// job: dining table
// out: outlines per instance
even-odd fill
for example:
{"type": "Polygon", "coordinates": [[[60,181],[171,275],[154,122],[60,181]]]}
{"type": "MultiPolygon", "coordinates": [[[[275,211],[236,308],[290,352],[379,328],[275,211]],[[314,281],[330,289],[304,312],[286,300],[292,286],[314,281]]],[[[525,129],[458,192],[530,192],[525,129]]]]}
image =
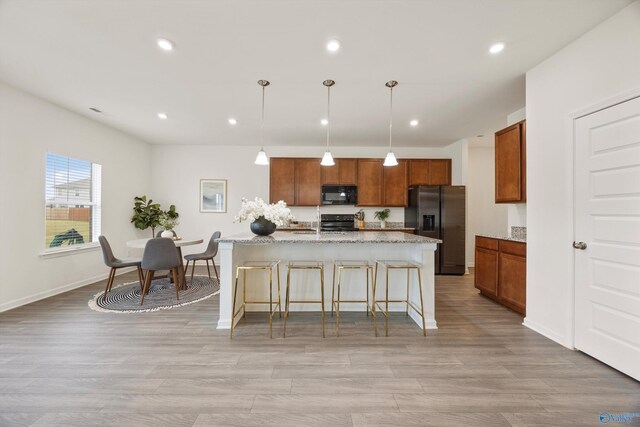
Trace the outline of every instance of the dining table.
{"type": "MultiPolygon", "coordinates": [[[[199,244],[203,243],[204,239],[192,238],[191,239],[179,238],[181,237],[172,239],[172,240],[176,247],[179,257],[181,261],[179,268],[180,272],[179,276],[181,282],[179,288],[182,290],[186,289],[187,285],[186,280],[186,273],[183,262],[184,258],[183,257],[181,248],[185,246],[190,246],[199,244]]],[[[126,242],[127,247],[134,249],[144,249],[146,245],[150,238],[139,239],[131,240],[126,242]]]]}

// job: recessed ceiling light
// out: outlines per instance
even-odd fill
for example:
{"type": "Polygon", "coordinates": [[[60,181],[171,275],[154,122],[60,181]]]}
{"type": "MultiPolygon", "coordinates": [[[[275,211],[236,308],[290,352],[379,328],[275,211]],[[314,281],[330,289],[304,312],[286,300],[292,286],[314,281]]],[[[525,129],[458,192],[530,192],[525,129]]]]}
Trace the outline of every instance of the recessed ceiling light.
{"type": "Polygon", "coordinates": [[[414,127],[418,125],[419,123],[419,121],[415,119],[410,121],[410,126],[414,127]]]}
{"type": "Polygon", "coordinates": [[[237,124],[237,120],[234,118],[230,118],[229,117],[228,122],[231,125],[235,125],[237,124]]]}
{"type": "Polygon", "coordinates": [[[173,42],[167,39],[163,38],[158,38],[157,41],[157,45],[162,49],[166,51],[170,51],[174,49],[175,45],[173,42]]]}
{"type": "Polygon", "coordinates": [[[500,52],[504,49],[505,45],[504,43],[500,42],[492,45],[491,46],[489,50],[490,53],[492,54],[496,54],[500,52]]]}
{"type": "Polygon", "coordinates": [[[340,43],[339,41],[334,39],[335,40],[331,40],[327,43],[326,47],[329,52],[337,52],[340,48],[340,43]]]}
{"type": "Polygon", "coordinates": [[[165,113],[161,113],[163,112],[159,113],[158,112],[157,116],[159,119],[164,120],[168,119],[168,115],[165,113]]]}
{"type": "Polygon", "coordinates": [[[328,124],[328,120],[323,118],[324,119],[320,119],[322,120],[320,121],[323,126],[326,126],[328,124]]]}

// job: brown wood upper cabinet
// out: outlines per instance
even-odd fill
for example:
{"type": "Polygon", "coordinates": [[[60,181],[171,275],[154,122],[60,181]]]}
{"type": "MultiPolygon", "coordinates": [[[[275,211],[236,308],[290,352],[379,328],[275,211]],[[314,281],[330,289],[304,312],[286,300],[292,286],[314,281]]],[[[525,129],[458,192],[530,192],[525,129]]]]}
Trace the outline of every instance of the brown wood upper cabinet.
{"type": "Polygon", "coordinates": [[[408,186],[421,185],[451,185],[451,159],[409,159],[408,174],[408,186]]]}
{"type": "Polygon", "coordinates": [[[347,158],[335,159],[335,166],[320,166],[320,158],[270,158],[270,202],[274,203],[283,199],[289,206],[315,206],[321,204],[321,185],[358,185],[358,206],[383,207],[402,207],[408,205],[408,186],[413,185],[451,185],[451,159],[400,159],[398,166],[384,167],[382,159],[369,159],[347,158]]]}
{"type": "Polygon", "coordinates": [[[357,159],[357,175],[358,197],[358,206],[383,206],[383,168],[381,159],[357,159]]]}
{"type": "Polygon", "coordinates": [[[522,121],[497,132],[495,135],[495,203],[517,203],[526,201],[526,121],[522,121]]]}
{"type": "Polygon", "coordinates": [[[275,203],[280,200],[285,201],[288,205],[295,206],[315,206],[321,204],[321,167],[319,159],[311,158],[270,158],[270,203],[275,203]]]}
{"type": "Polygon", "coordinates": [[[321,168],[322,180],[322,185],[357,185],[357,159],[335,159],[335,166],[324,166],[321,168]]]}
{"type": "Polygon", "coordinates": [[[275,203],[282,200],[289,205],[295,205],[295,158],[270,158],[270,180],[270,202],[275,203]]]}
{"type": "Polygon", "coordinates": [[[383,206],[394,207],[403,207],[408,206],[408,160],[398,160],[398,165],[391,167],[383,167],[383,206]]]}

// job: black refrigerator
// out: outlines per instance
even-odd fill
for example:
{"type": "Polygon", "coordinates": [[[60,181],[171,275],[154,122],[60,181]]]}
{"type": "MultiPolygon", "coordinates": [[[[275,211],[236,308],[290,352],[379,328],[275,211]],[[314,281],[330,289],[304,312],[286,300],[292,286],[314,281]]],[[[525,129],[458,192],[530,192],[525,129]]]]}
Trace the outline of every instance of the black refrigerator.
{"type": "Polygon", "coordinates": [[[465,243],[466,239],[465,221],[466,191],[464,186],[415,186],[409,188],[409,205],[405,210],[405,227],[415,228],[418,235],[439,239],[443,241],[435,252],[435,274],[463,275],[466,271],[466,262],[465,257],[466,247],[465,243]]]}

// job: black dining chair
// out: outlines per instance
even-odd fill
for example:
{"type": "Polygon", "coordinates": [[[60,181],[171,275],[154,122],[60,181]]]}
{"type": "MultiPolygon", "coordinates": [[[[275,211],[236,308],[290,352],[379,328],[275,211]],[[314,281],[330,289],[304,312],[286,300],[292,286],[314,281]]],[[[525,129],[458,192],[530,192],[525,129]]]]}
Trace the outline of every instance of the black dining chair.
{"type": "Polygon", "coordinates": [[[104,300],[108,292],[110,292],[114,281],[116,270],[120,268],[131,267],[136,267],[138,272],[139,279],[141,290],[143,289],[144,276],[141,267],[141,259],[129,259],[121,260],[114,256],[113,252],[109,243],[105,236],[101,235],[98,239],[101,247],[104,261],[107,267],[111,268],[103,297],[104,300]]]}
{"type": "Polygon", "coordinates": [[[179,301],[179,290],[180,284],[178,268],[181,266],[181,260],[176,249],[176,247],[172,240],[167,238],[153,238],[146,243],[141,264],[141,268],[147,271],[141,297],[141,306],[144,302],[144,298],[149,290],[152,281],[154,277],[155,272],[159,270],[169,270],[173,276],[173,280],[176,290],[176,296],[179,301]]]}
{"type": "Polygon", "coordinates": [[[184,257],[187,262],[185,269],[185,274],[188,270],[189,262],[193,262],[192,266],[191,279],[191,283],[193,283],[193,279],[196,261],[200,261],[205,260],[207,267],[208,275],[211,280],[211,275],[209,265],[209,260],[211,260],[215,272],[216,278],[219,282],[219,277],[217,269],[214,258],[217,254],[218,250],[218,242],[215,241],[221,237],[221,231],[215,231],[211,237],[205,252],[194,254],[189,254],[184,257]]]}

